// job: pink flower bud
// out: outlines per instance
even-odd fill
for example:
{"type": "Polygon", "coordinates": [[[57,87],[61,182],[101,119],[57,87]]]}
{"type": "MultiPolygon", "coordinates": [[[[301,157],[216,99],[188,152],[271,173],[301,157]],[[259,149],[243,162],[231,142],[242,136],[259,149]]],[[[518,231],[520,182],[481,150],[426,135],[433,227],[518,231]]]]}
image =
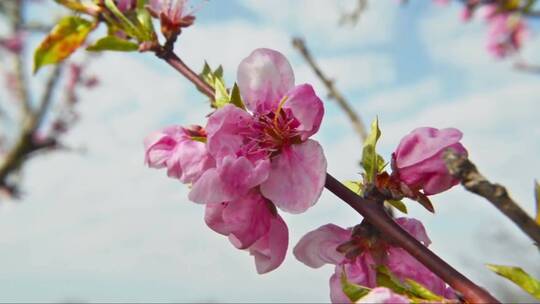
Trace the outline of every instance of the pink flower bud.
{"type": "Polygon", "coordinates": [[[431,195],[439,193],[447,190],[458,183],[457,179],[450,175],[443,159],[443,154],[446,149],[450,148],[461,154],[467,155],[467,151],[459,141],[462,137],[462,133],[458,129],[451,128],[439,130],[434,128],[423,127],[414,130],[403,138],[395,151],[392,155],[392,165],[393,171],[392,175],[413,190],[423,190],[424,194],[431,195]]]}

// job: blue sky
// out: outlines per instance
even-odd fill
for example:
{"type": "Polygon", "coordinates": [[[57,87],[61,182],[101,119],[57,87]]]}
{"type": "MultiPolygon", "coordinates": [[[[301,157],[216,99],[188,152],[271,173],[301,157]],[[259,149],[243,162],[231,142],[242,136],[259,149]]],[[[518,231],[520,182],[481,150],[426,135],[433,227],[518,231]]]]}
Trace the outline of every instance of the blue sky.
{"type": "MultiPolygon", "coordinates": [[[[24,185],[27,194],[21,202],[7,202],[0,206],[0,240],[0,301],[67,301],[71,300],[137,302],[209,302],[328,302],[328,280],[333,268],[310,269],[295,260],[290,251],[283,266],[270,274],[258,276],[249,255],[232,247],[225,238],[209,230],[203,222],[203,208],[187,201],[187,187],[165,177],[165,173],[143,167],[142,139],[147,134],[168,124],[203,124],[208,110],[203,99],[191,85],[149,54],[121,54],[107,53],[95,60],[90,69],[101,77],[100,87],[84,95],[80,109],[83,119],[66,140],[71,146],[85,149],[85,153],[57,153],[35,159],[26,166],[24,185]]],[[[489,178],[508,186],[512,194],[529,212],[533,212],[532,186],[534,178],[539,178],[540,130],[536,114],[540,110],[538,76],[513,71],[510,61],[500,62],[488,56],[484,49],[485,27],[480,18],[469,24],[460,23],[458,3],[446,9],[424,1],[412,1],[405,8],[392,1],[373,1],[356,26],[337,26],[341,11],[349,9],[355,1],[232,1],[215,0],[206,2],[198,12],[196,25],[186,30],[177,44],[178,54],[194,68],[201,67],[205,59],[213,65],[223,64],[228,82],[233,83],[238,63],[256,47],[269,47],[281,51],[291,60],[298,83],[313,82],[319,95],[325,99],[326,115],[318,139],[325,147],[330,173],[343,180],[359,178],[360,145],[345,116],[326,96],[326,92],[290,44],[291,36],[303,36],[323,69],[336,80],[338,86],[366,121],[379,117],[382,131],[381,152],[387,158],[402,136],[417,126],[454,127],[461,129],[472,159],[489,178]]],[[[483,263],[517,264],[540,276],[537,251],[523,235],[485,201],[458,189],[433,197],[437,212],[434,216],[408,202],[411,216],[423,220],[433,242],[432,249],[461,271],[502,297],[501,280],[484,268],[483,263]]],[[[290,249],[305,232],[329,222],[350,227],[361,220],[354,212],[325,191],[319,203],[305,214],[285,217],[291,232],[290,249]]],[[[522,55],[529,60],[540,63],[534,35],[522,55]]],[[[52,5],[29,14],[32,18],[46,19],[60,12],[52,5]]]]}

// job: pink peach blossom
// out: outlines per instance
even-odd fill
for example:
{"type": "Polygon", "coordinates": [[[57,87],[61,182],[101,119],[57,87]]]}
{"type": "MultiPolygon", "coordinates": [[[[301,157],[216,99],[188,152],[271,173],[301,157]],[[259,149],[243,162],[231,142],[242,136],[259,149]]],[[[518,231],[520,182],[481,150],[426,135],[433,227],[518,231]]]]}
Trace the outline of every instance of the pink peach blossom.
{"type": "Polygon", "coordinates": [[[267,49],[258,49],[241,62],[238,72],[238,82],[243,98],[251,114],[233,105],[227,105],[210,116],[206,128],[208,135],[207,150],[216,161],[216,168],[206,171],[193,186],[190,196],[191,200],[198,203],[215,203],[234,200],[244,195],[258,185],[262,194],[279,208],[290,213],[301,213],[315,204],[321,193],[325,182],[326,162],[321,146],[309,137],[318,131],[324,111],[322,102],[316,95],[312,87],[306,84],[294,86],[294,75],[285,57],[279,52],[267,49]]]}
{"type": "MultiPolygon", "coordinates": [[[[293,251],[296,258],[308,266],[314,268],[318,268],[325,264],[335,265],[334,273],[330,279],[330,296],[333,303],[351,302],[344,293],[340,282],[343,271],[350,282],[370,288],[376,287],[376,266],[385,266],[401,280],[408,278],[412,279],[424,285],[433,292],[448,298],[455,298],[454,293],[444,282],[401,248],[389,243],[379,240],[383,245],[376,247],[365,247],[365,245],[359,245],[354,256],[347,255],[337,250],[342,243],[351,246],[351,229],[344,229],[332,224],[328,224],[308,233],[298,242],[293,251]]],[[[395,221],[425,246],[429,245],[430,241],[421,222],[415,219],[399,218],[395,221]]],[[[360,244],[365,243],[355,235],[354,244],[360,244]]],[[[366,243],[371,244],[372,240],[366,243]]]]}
{"type": "Polygon", "coordinates": [[[450,175],[448,171],[443,158],[443,154],[446,149],[450,148],[461,154],[467,155],[467,151],[460,142],[462,134],[459,130],[451,128],[439,130],[434,128],[423,127],[415,129],[401,140],[396,150],[392,155],[392,160],[393,176],[414,190],[423,190],[425,195],[433,195],[447,190],[458,183],[458,180],[450,175]]]}

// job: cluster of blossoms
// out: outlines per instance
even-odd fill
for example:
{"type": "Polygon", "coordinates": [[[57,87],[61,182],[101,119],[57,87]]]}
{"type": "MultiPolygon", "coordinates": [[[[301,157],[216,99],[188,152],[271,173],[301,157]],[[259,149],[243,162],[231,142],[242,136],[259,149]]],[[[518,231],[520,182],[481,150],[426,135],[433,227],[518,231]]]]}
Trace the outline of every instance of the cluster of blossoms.
{"type": "Polygon", "coordinates": [[[293,72],[289,63],[281,53],[267,49],[258,49],[240,63],[237,76],[239,89],[248,110],[229,104],[211,114],[205,127],[196,126],[188,128],[173,126],[151,135],[145,140],[146,152],[146,163],[152,168],[167,168],[167,175],[193,186],[188,197],[194,202],[206,205],[205,221],[210,228],[219,233],[227,236],[232,244],[239,249],[247,249],[255,258],[258,273],[265,273],[278,267],[284,259],[288,245],[288,228],[276,209],[292,213],[302,213],[315,204],[323,189],[326,171],[326,159],[319,143],[308,138],[318,131],[324,113],[323,104],[309,84],[295,85],[293,72]]]}
{"type": "MultiPolygon", "coordinates": [[[[470,21],[476,11],[482,8],[484,18],[488,24],[488,33],[486,47],[489,53],[498,58],[503,58],[513,54],[520,50],[527,35],[528,29],[526,24],[521,14],[512,10],[507,9],[505,1],[493,1],[492,3],[486,4],[479,0],[468,0],[463,1],[464,7],[461,14],[462,21],[470,21]]],[[[436,4],[443,5],[448,4],[450,0],[434,0],[436,4]]]]}

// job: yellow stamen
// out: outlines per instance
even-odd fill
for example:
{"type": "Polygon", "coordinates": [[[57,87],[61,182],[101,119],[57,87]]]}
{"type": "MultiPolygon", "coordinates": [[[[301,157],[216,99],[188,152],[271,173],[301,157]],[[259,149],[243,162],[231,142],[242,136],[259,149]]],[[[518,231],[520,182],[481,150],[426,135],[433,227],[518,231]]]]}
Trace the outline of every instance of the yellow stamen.
{"type": "Polygon", "coordinates": [[[275,113],[274,121],[273,122],[275,127],[278,128],[278,126],[277,122],[278,118],[283,106],[287,100],[288,98],[289,97],[285,95],[279,103],[278,107],[275,113]]]}

